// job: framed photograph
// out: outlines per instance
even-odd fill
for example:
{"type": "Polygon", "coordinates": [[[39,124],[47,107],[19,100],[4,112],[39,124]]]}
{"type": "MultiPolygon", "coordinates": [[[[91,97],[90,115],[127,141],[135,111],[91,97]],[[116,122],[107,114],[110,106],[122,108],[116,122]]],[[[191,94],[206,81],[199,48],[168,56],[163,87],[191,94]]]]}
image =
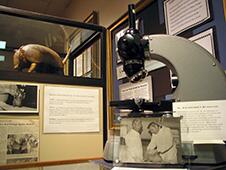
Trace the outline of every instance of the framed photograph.
{"type": "Polygon", "coordinates": [[[182,0],[184,1],[178,0],[168,0],[164,1],[164,9],[165,15],[166,29],[168,34],[172,35],[176,35],[180,33],[205,21],[210,18],[210,12],[209,7],[208,0],[195,0],[197,1],[189,0],[182,0]]]}
{"type": "Polygon", "coordinates": [[[39,88],[37,85],[29,84],[17,83],[13,83],[1,82],[0,87],[0,113],[6,113],[10,112],[19,113],[38,113],[39,109],[39,88]]]}
{"type": "Polygon", "coordinates": [[[118,162],[123,163],[136,163],[159,164],[177,164],[181,162],[181,147],[180,124],[180,118],[153,117],[145,118],[138,117],[132,118],[125,117],[121,119],[120,128],[120,143],[118,155],[118,162]]]}

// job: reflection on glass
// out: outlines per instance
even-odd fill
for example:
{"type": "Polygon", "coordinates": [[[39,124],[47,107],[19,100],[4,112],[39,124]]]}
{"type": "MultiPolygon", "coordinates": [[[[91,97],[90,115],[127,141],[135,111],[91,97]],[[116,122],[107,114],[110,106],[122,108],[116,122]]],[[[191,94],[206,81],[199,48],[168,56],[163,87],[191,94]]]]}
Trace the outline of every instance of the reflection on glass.
{"type": "Polygon", "coordinates": [[[98,41],[84,51],[78,56],[74,56],[76,57],[73,62],[73,75],[79,77],[100,78],[100,74],[101,70],[100,65],[100,60],[99,56],[100,52],[99,46],[100,42],[98,41]]]}
{"type": "MultiPolygon", "coordinates": [[[[19,66],[24,68],[18,70],[29,72],[38,72],[49,73],[49,67],[59,67],[64,71],[64,75],[70,75],[69,68],[70,65],[68,61],[63,62],[68,53],[69,59],[79,46],[90,38],[95,32],[94,30],[82,29],[80,28],[53,23],[36,20],[14,16],[0,14],[0,39],[6,43],[6,49],[0,49],[0,55],[5,57],[4,61],[0,61],[0,70],[5,70],[10,71],[19,66]],[[17,57],[12,57],[17,49],[21,50],[17,57]],[[32,47],[32,53],[31,51],[31,47],[27,44],[33,44],[38,46],[32,47]],[[31,67],[31,63],[35,63],[33,70],[31,67]],[[18,56],[24,56],[23,60],[18,56]]],[[[91,61],[100,61],[99,56],[94,56],[99,58],[95,60],[88,49],[87,51],[86,64],[86,71],[87,73],[94,70],[91,61]]],[[[92,76],[99,77],[100,72],[97,74],[92,74],[92,76]]],[[[99,62],[94,64],[98,64],[99,68],[99,62]]]]}

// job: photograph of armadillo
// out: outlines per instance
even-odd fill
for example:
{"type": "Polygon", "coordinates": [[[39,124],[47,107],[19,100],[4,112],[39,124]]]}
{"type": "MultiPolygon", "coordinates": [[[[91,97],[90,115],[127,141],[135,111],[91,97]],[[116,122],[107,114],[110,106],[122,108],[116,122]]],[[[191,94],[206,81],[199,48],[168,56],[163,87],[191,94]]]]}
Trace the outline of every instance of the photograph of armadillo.
{"type": "Polygon", "coordinates": [[[39,89],[37,85],[30,84],[10,83],[5,82],[1,82],[0,85],[0,113],[7,113],[11,112],[16,113],[38,113],[39,89]]]}
{"type": "Polygon", "coordinates": [[[62,75],[64,74],[63,69],[66,62],[68,58],[70,53],[70,49],[68,49],[67,53],[64,59],[62,60],[58,53],[53,50],[50,48],[43,45],[35,44],[28,44],[22,46],[18,49],[16,49],[14,54],[13,57],[13,61],[14,69],[20,71],[31,72],[46,73],[50,73],[62,75]]]}

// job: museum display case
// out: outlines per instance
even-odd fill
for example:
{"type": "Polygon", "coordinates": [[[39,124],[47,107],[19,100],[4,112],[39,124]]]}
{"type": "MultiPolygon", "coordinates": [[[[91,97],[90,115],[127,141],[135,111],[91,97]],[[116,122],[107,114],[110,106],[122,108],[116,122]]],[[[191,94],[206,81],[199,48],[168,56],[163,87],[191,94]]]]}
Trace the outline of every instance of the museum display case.
{"type": "Polygon", "coordinates": [[[109,122],[112,133],[106,146],[105,159],[113,161],[113,165],[119,169],[124,167],[145,168],[152,169],[156,168],[195,169],[212,169],[224,169],[226,160],[225,135],[225,107],[226,101],[225,52],[225,48],[221,48],[219,44],[224,44],[223,35],[218,30],[224,29],[224,18],[221,12],[221,19],[218,23],[215,17],[219,10],[223,11],[223,3],[214,1],[188,1],[184,2],[175,0],[141,1],[135,5],[129,4],[127,12],[109,27],[109,64],[110,70],[109,74],[111,86],[109,86],[110,94],[109,122]],[[203,11],[195,20],[191,19],[203,11]],[[195,3],[200,4],[198,9],[195,3]],[[216,34],[221,35],[217,39],[216,34]]]}
{"type": "Polygon", "coordinates": [[[53,161],[54,162],[84,158],[100,157],[107,137],[106,86],[106,30],[104,27],[90,23],[93,15],[84,22],[78,22],[71,20],[17,9],[0,6],[0,102],[0,144],[0,169],[6,165],[15,165],[23,163],[27,164],[53,161]],[[88,144],[89,140],[93,140],[93,144],[88,144]]]}
{"type": "Polygon", "coordinates": [[[11,71],[15,70],[19,70],[23,72],[49,73],[53,73],[71,77],[87,77],[97,79],[102,79],[104,70],[102,70],[105,60],[100,56],[103,56],[105,52],[105,45],[104,38],[106,29],[100,26],[88,23],[81,23],[51,16],[46,16],[39,14],[5,7],[1,6],[1,37],[0,44],[1,42],[0,53],[1,57],[0,68],[1,72],[12,74],[11,71]],[[25,63],[22,63],[22,60],[18,61],[17,55],[21,54],[21,52],[25,52],[26,58],[25,62],[30,64],[25,66],[25,63]],[[41,51],[37,57],[35,62],[32,58],[34,58],[35,52],[27,52],[30,50],[35,49],[39,48],[39,52],[41,51]],[[32,63],[37,63],[37,67],[33,70],[29,70],[31,64],[32,63]],[[46,52],[52,53],[50,54],[45,59],[41,56],[46,52]],[[54,70],[58,68],[63,69],[61,73],[54,70]],[[21,50],[17,52],[17,54],[15,50],[21,50]],[[20,64],[20,68],[16,65],[20,64]]]}

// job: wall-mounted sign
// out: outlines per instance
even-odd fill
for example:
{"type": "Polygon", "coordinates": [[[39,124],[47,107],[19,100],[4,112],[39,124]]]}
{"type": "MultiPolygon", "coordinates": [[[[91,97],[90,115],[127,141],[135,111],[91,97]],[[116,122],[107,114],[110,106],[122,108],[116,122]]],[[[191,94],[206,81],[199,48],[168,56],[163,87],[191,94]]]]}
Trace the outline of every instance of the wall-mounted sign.
{"type": "Polygon", "coordinates": [[[210,16],[208,0],[167,0],[164,1],[164,5],[165,18],[167,33],[171,35],[176,35],[192,27],[204,22],[205,21],[210,18],[210,16]]]}

